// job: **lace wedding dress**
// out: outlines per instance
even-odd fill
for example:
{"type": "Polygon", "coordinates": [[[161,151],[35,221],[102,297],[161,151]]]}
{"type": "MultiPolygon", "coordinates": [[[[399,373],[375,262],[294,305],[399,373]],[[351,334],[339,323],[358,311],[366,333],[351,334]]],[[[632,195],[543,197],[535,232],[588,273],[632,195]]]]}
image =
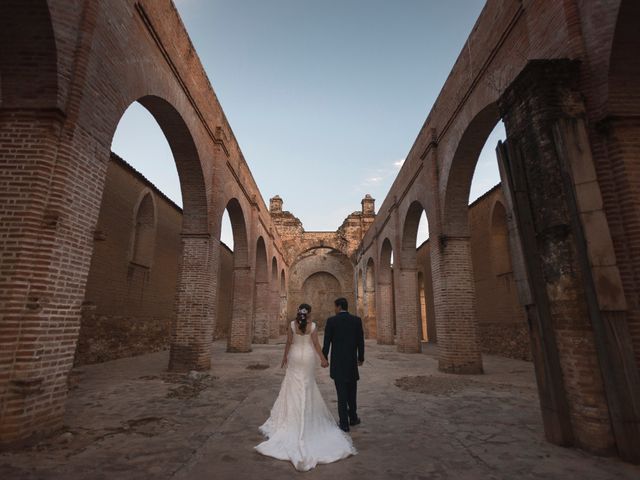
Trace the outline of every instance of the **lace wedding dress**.
{"type": "Polygon", "coordinates": [[[290,322],[293,333],[293,340],[289,351],[286,371],[279,394],[271,410],[270,417],[259,429],[268,439],[254,447],[259,453],[279,459],[290,461],[297,470],[304,471],[310,470],[320,463],[330,463],[357,453],[350,437],[340,429],[327,407],[316,383],[315,372],[318,362],[318,357],[313,345],[311,334],[317,326],[312,322],[310,332],[304,335],[296,333],[295,322],[290,322]]]}

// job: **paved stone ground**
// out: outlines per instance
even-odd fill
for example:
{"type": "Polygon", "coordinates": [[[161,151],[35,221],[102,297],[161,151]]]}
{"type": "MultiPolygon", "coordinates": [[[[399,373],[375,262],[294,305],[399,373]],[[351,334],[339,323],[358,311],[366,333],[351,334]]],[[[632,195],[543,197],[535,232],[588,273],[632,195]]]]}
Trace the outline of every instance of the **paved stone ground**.
{"type": "MultiPolygon", "coordinates": [[[[379,346],[367,341],[367,363],[362,369],[359,396],[362,424],[351,431],[359,455],[330,465],[321,465],[307,473],[297,473],[290,464],[258,455],[251,448],[262,440],[256,428],[266,419],[284,374],[279,365],[283,345],[256,346],[250,354],[226,354],[223,342],[215,342],[212,376],[190,376],[166,374],[167,352],[162,352],[80,368],[74,372],[65,432],[30,449],[0,454],[0,477],[4,479],[231,479],[283,479],[300,475],[307,479],[543,479],[640,479],[640,468],[609,458],[595,457],[579,450],[556,447],[544,441],[531,363],[485,356],[485,376],[455,376],[438,373],[435,350],[427,348],[425,354],[398,354],[392,346],[379,346]]],[[[335,394],[326,369],[319,372],[321,390],[335,413],[335,394]]]]}

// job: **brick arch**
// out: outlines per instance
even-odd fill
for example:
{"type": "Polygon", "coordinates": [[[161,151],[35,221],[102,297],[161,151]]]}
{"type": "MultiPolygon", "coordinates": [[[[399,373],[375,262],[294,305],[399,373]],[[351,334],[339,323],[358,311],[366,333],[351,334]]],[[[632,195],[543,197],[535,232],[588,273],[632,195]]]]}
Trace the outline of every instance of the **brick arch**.
{"type": "Polygon", "coordinates": [[[344,254],[348,256],[345,250],[345,246],[333,232],[328,233],[322,232],[318,232],[318,235],[314,237],[314,232],[307,232],[306,237],[290,250],[289,254],[294,263],[303,255],[315,249],[325,248],[329,248],[344,254]]]}
{"type": "MultiPolygon", "coordinates": [[[[400,231],[403,235],[400,240],[400,249],[403,249],[404,235],[404,230],[408,219],[416,220],[411,211],[418,205],[426,217],[429,228],[436,224],[435,219],[438,213],[434,210],[435,198],[434,198],[437,193],[426,188],[422,185],[416,185],[407,193],[398,209],[398,215],[402,222],[401,224],[400,231]]],[[[416,228],[416,239],[417,237],[417,229],[422,218],[421,215],[417,217],[418,222],[415,226],[416,228]]],[[[426,173],[423,169],[424,176],[426,177],[426,173]]],[[[426,181],[425,177],[422,181],[426,181]]]]}
{"type": "Polygon", "coordinates": [[[194,233],[205,234],[209,232],[207,192],[199,156],[194,140],[182,116],[167,100],[155,95],[147,95],[136,100],[151,113],[159,125],[169,144],[176,164],[179,178],[183,204],[183,222],[182,231],[186,234],[194,233]]]}
{"type": "MultiPolygon", "coordinates": [[[[303,295],[303,287],[305,280],[315,273],[323,271],[331,274],[337,278],[340,285],[341,293],[349,302],[352,309],[356,304],[356,297],[354,289],[355,267],[347,255],[340,251],[329,247],[317,247],[308,250],[297,257],[288,271],[288,301],[287,312],[289,318],[294,318],[297,306],[301,303],[307,301],[303,295]]],[[[326,305],[331,303],[335,298],[328,298],[321,294],[316,300],[324,303],[324,313],[328,312],[326,305]]],[[[314,317],[318,320],[326,320],[314,317]]],[[[320,323],[320,328],[324,325],[320,323]]]]}
{"type": "Polygon", "coordinates": [[[362,278],[364,293],[364,315],[363,319],[365,334],[366,338],[377,338],[376,305],[376,280],[375,263],[373,258],[369,257],[364,265],[363,280],[362,278]]]}
{"type": "Polygon", "coordinates": [[[409,205],[404,216],[402,227],[401,255],[403,266],[405,263],[409,266],[415,266],[416,256],[416,246],[418,230],[422,215],[425,210],[421,202],[416,200],[409,205]]]}
{"type": "Polygon", "coordinates": [[[416,243],[419,225],[424,211],[422,204],[417,200],[410,203],[402,220],[400,247],[399,251],[394,262],[394,278],[396,286],[395,290],[397,293],[396,304],[402,308],[396,308],[396,325],[398,350],[407,353],[416,353],[421,351],[421,326],[416,243]]]}
{"type": "Polygon", "coordinates": [[[270,267],[270,293],[269,297],[270,303],[270,308],[268,321],[269,327],[269,338],[277,338],[279,331],[279,316],[281,300],[280,297],[279,266],[279,265],[275,254],[272,258],[270,267]]]}
{"type": "MultiPolygon", "coordinates": [[[[337,260],[340,264],[349,269],[351,274],[355,273],[355,268],[347,255],[342,251],[329,247],[324,247],[321,246],[308,249],[297,257],[290,270],[290,279],[291,280],[294,275],[298,273],[300,265],[311,257],[310,253],[316,250],[328,250],[337,260]]],[[[353,282],[353,275],[349,275],[348,280],[344,279],[340,280],[341,288],[349,290],[351,286],[350,282],[353,282]]],[[[308,275],[305,276],[306,279],[312,272],[310,271],[308,275]]]]}
{"type": "MultiPolygon", "coordinates": [[[[228,213],[234,241],[233,260],[233,270],[232,315],[229,335],[227,341],[227,352],[246,352],[251,350],[250,343],[251,320],[253,312],[253,279],[250,258],[247,218],[242,204],[235,196],[227,201],[225,209],[228,213]]],[[[219,215],[219,221],[222,221],[222,211],[219,215]]]]}
{"type": "Polygon", "coordinates": [[[278,277],[278,264],[277,260],[275,256],[272,257],[271,266],[271,278],[272,282],[277,283],[278,277]]]}
{"type": "Polygon", "coordinates": [[[379,344],[393,344],[395,335],[395,301],[393,275],[391,264],[391,260],[394,250],[391,240],[387,237],[381,242],[380,251],[378,257],[378,276],[376,284],[377,330],[377,340],[379,344]]]}
{"type": "Polygon", "coordinates": [[[2,83],[0,107],[5,108],[54,108],[58,106],[58,55],[50,11],[47,0],[6,0],[0,3],[0,68],[2,83]]]}
{"type": "MultiPolygon", "coordinates": [[[[11,373],[0,380],[0,391],[13,392],[8,400],[18,406],[10,412],[0,412],[0,443],[11,442],[60,428],[65,406],[65,382],[73,361],[75,342],[67,341],[64,345],[50,332],[52,322],[70,332],[77,332],[91,259],[94,232],[100,208],[112,138],[125,109],[137,100],[151,112],[169,141],[178,169],[184,205],[184,226],[181,238],[182,250],[175,311],[177,319],[171,333],[170,369],[177,370],[202,370],[210,368],[211,342],[216,303],[217,243],[210,236],[216,232],[216,212],[232,191],[241,194],[243,208],[248,204],[259,212],[267,211],[251,173],[179,16],[171,2],[67,2],[60,0],[9,0],[0,2],[0,24],[7,20],[25,31],[0,28],[7,39],[0,47],[4,94],[14,100],[0,102],[0,126],[2,130],[0,154],[3,174],[30,162],[15,192],[5,192],[14,204],[8,206],[12,219],[2,225],[1,250],[8,244],[19,245],[15,265],[3,266],[3,275],[29,279],[24,282],[7,282],[2,294],[18,300],[1,313],[23,325],[39,325],[35,339],[17,338],[8,342],[10,351],[46,352],[35,361],[13,356],[1,362],[11,373]],[[41,57],[38,63],[26,69],[14,68],[15,80],[6,77],[6,66],[19,60],[18,53],[27,51],[27,58],[41,57]],[[37,31],[38,42],[30,45],[28,35],[37,31]],[[128,62],[108,62],[104,58],[126,58],[128,62]],[[29,77],[35,70],[40,81],[29,83],[29,77]],[[22,7],[29,10],[25,21],[20,21],[22,7]],[[22,385],[40,385],[28,391],[22,385]],[[16,413],[28,408],[28,414],[16,413]]],[[[249,325],[253,306],[253,271],[247,247],[242,276],[250,293],[242,303],[249,325]]],[[[258,222],[268,231],[272,225],[268,214],[261,213],[258,222]]],[[[253,223],[255,212],[244,208],[253,223]]],[[[235,282],[239,292],[243,281],[235,282]]],[[[241,333],[250,338],[250,330],[241,333]]]]}
{"type": "Polygon", "coordinates": [[[493,102],[485,106],[475,114],[471,121],[467,124],[462,135],[455,146],[455,152],[450,162],[448,173],[445,180],[442,211],[443,219],[443,234],[451,236],[469,236],[468,217],[468,203],[470,190],[474,172],[480,154],[488,138],[500,119],[500,115],[497,104],[493,102]]]}
{"type": "Polygon", "coordinates": [[[253,329],[252,342],[259,344],[268,343],[269,335],[269,315],[271,308],[269,300],[270,296],[269,271],[270,265],[269,265],[266,242],[263,236],[259,235],[255,243],[255,259],[254,263],[255,273],[255,284],[253,322],[253,329]]]}
{"type": "MultiPolygon", "coordinates": [[[[176,320],[172,326],[169,368],[173,370],[184,370],[188,368],[208,369],[210,365],[211,346],[209,341],[204,340],[213,336],[213,329],[215,305],[215,295],[210,295],[214,284],[213,273],[208,267],[211,257],[211,244],[208,237],[209,231],[209,222],[207,194],[200,157],[191,132],[182,115],[170,102],[156,95],[145,95],[137,99],[152,115],[160,127],[170,146],[178,172],[183,202],[183,215],[182,228],[183,244],[176,296],[177,313],[176,320]],[[194,303],[198,303],[205,308],[193,309],[194,303]]],[[[110,138],[116,133],[114,125],[110,138]]]]}
{"type": "MultiPolygon", "coordinates": [[[[249,250],[248,239],[247,222],[245,212],[241,204],[237,198],[233,197],[226,204],[225,209],[228,213],[231,225],[234,244],[234,265],[245,267],[249,265],[249,250]]],[[[219,214],[219,224],[222,220],[222,213],[219,214]]]]}

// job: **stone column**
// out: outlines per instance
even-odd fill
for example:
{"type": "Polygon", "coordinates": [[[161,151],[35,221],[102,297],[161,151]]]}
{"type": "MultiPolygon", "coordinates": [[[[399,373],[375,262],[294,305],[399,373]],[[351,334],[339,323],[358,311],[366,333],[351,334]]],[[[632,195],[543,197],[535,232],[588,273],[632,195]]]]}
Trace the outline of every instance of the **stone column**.
{"type": "Polygon", "coordinates": [[[253,317],[253,343],[258,344],[267,344],[269,339],[269,329],[270,315],[272,307],[272,302],[270,296],[271,291],[270,287],[270,283],[267,279],[266,281],[255,281],[255,297],[253,317]]]}
{"type": "Polygon", "coordinates": [[[376,300],[377,342],[379,344],[391,345],[394,343],[393,320],[393,284],[389,281],[383,280],[379,280],[376,289],[377,296],[376,300]]]}
{"type": "Polygon", "coordinates": [[[233,285],[234,290],[233,297],[232,318],[227,348],[228,352],[251,352],[252,327],[251,322],[253,317],[254,285],[254,272],[249,265],[234,265],[233,276],[234,276],[233,285]]]}
{"type": "Polygon", "coordinates": [[[177,284],[176,319],[172,329],[169,366],[170,371],[206,370],[210,368],[212,339],[214,328],[214,315],[216,303],[219,244],[208,232],[201,234],[182,234],[182,253],[177,284]]]}
{"type": "Polygon", "coordinates": [[[420,318],[418,290],[418,274],[416,266],[402,266],[394,269],[396,288],[396,302],[395,306],[396,316],[397,342],[397,351],[405,353],[419,353],[421,350],[420,318]]]}
{"type": "Polygon", "coordinates": [[[566,60],[530,62],[500,98],[500,108],[507,130],[506,171],[512,187],[514,204],[533,303],[528,309],[536,337],[533,347],[541,361],[536,362],[541,398],[545,391],[564,393],[568,418],[560,412],[557,416],[560,422],[566,422],[560,441],[575,444],[594,452],[611,452],[617,446],[622,457],[637,459],[640,445],[638,433],[638,411],[632,402],[638,373],[625,369],[630,364],[624,359],[627,339],[612,335],[617,326],[606,324],[602,309],[610,301],[594,281],[593,272],[597,271],[610,278],[610,286],[618,284],[615,272],[600,265],[607,244],[608,226],[598,207],[585,212],[587,204],[597,205],[599,197],[596,177],[588,173],[592,168],[589,142],[580,140],[585,107],[575,85],[579,75],[578,64],[566,60]],[[553,351],[557,351],[558,361],[554,363],[553,351]],[[600,255],[592,248],[600,244],[600,255]],[[596,219],[599,226],[594,230],[596,219]]]}
{"type": "Polygon", "coordinates": [[[364,321],[367,326],[367,338],[377,338],[377,331],[376,308],[376,298],[375,289],[366,285],[364,294],[365,302],[364,308],[365,310],[365,316],[364,321]]]}
{"type": "Polygon", "coordinates": [[[270,298],[271,308],[269,314],[269,338],[277,338],[279,335],[279,329],[280,307],[281,301],[279,289],[279,281],[277,275],[275,279],[272,278],[270,289],[270,298]]]}
{"type": "MultiPolygon", "coordinates": [[[[466,374],[481,374],[483,370],[475,305],[475,289],[469,237],[448,237],[442,234],[432,235],[431,254],[432,276],[438,350],[439,369],[444,372],[466,374]]],[[[434,232],[438,226],[433,227],[434,232]]]]}
{"type": "Polygon", "coordinates": [[[64,116],[59,110],[16,109],[0,109],[0,175],[1,179],[0,211],[3,219],[0,225],[0,372],[0,445],[9,445],[50,433],[62,427],[67,391],[67,376],[72,366],[79,330],[81,309],[93,246],[93,228],[97,220],[109,151],[101,151],[91,138],[82,137],[85,143],[69,148],[70,139],[63,131],[64,116]]]}

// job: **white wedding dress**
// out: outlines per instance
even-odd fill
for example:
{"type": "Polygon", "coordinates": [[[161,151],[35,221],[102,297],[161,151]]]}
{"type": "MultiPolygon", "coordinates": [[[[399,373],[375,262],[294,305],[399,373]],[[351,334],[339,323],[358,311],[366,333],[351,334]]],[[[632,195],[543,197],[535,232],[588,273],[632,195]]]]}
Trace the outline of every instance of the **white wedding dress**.
{"type": "Polygon", "coordinates": [[[268,439],[254,447],[259,453],[279,459],[290,461],[297,470],[302,471],[310,470],[320,463],[330,463],[357,453],[350,436],[341,430],[328,409],[316,383],[315,371],[319,361],[310,336],[317,326],[312,323],[310,332],[304,335],[296,333],[295,322],[290,322],[293,333],[293,340],[289,351],[286,371],[279,394],[271,410],[270,417],[259,429],[268,439]]]}

